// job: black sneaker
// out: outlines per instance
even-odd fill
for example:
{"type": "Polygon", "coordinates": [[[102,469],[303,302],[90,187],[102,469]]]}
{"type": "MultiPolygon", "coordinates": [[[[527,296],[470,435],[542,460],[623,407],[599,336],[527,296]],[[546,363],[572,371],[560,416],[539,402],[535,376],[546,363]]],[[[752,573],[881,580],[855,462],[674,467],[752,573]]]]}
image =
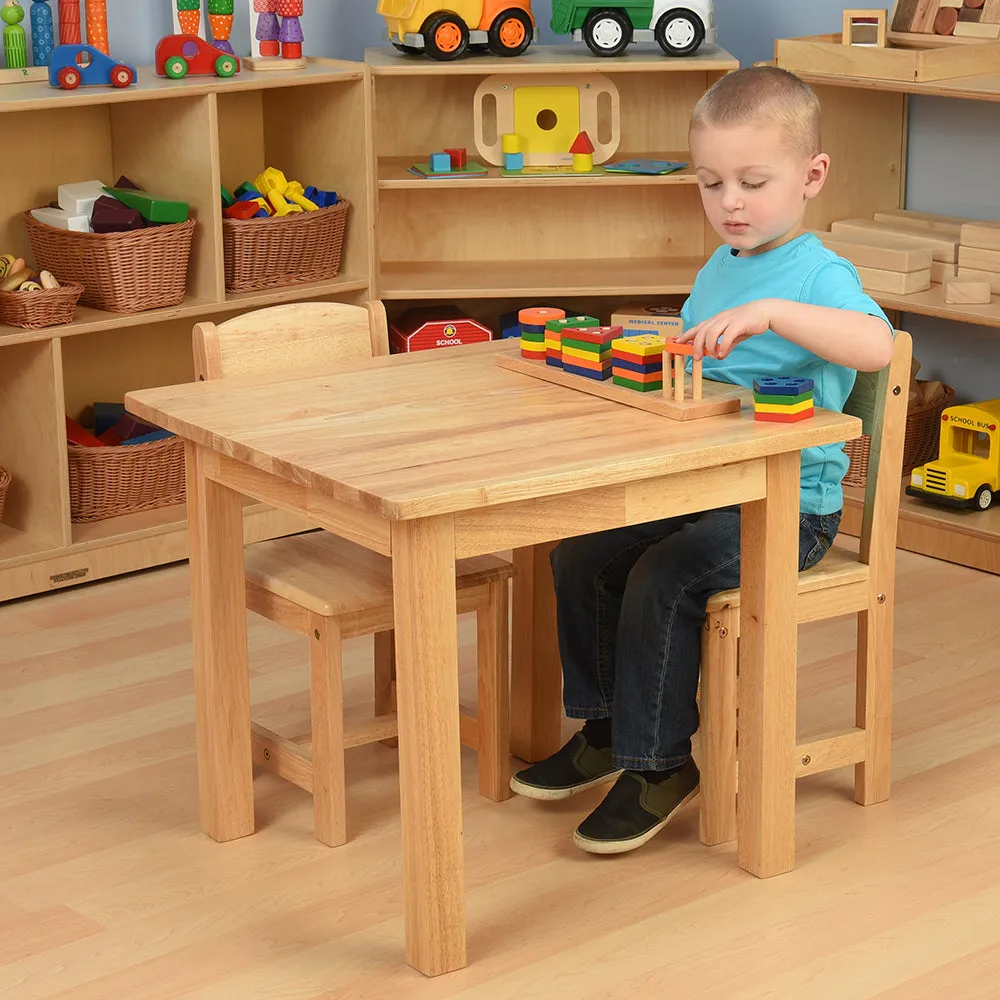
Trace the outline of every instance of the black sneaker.
{"type": "Polygon", "coordinates": [[[699,772],[692,759],[681,770],[659,783],[650,783],[639,773],[629,770],[624,771],[601,803],[574,831],[573,840],[578,847],[591,853],[602,854],[624,853],[642,846],[662,828],[682,806],[697,795],[699,788],[699,772]]]}
{"type": "Polygon", "coordinates": [[[556,800],[566,798],[622,774],[622,770],[613,766],[611,748],[599,749],[590,745],[582,732],[578,732],[558,751],[549,757],[528,767],[511,777],[510,786],[513,791],[524,796],[541,800],[556,800]]]}

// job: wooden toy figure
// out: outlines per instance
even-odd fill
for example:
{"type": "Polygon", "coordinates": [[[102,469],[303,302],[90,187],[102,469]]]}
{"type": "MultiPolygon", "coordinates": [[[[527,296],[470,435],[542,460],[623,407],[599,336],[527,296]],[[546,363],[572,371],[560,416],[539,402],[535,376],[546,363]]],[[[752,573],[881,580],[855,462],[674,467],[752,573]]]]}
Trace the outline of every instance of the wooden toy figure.
{"type": "Polygon", "coordinates": [[[58,7],[60,38],[60,44],[78,44],[82,43],[81,24],[81,13],[80,0],[58,0],[58,7]]]}
{"type": "Polygon", "coordinates": [[[5,25],[3,32],[3,45],[5,62],[8,69],[22,69],[27,67],[27,48],[26,33],[20,22],[24,19],[24,11],[18,0],[5,0],[0,10],[0,17],[5,25]]]}
{"type": "Polygon", "coordinates": [[[173,14],[175,33],[195,36],[204,38],[205,34],[201,19],[201,0],[174,0],[175,4],[173,14]]]}
{"type": "Polygon", "coordinates": [[[306,61],[302,56],[303,33],[300,20],[303,13],[304,0],[250,0],[252,35],[252,56],[244,61],[244,67],[253,70],[289,69],[305,68],[306,61]]]}
{"type": "Polygon", "coordinates": [[[86,27],[87,43],[105,54],[109,54],[107,4],[107,0],[86,0],[86,27]]]}
{"type": "Polygon", "coordinates": [[[302,44],[304,37],[299,18],[303,15],[304,0],[277,0],[277,12],[281,17],[280,39],[283,59],[302,59],[302,44]]]}
{"type": "Polygon", "coordinates": [[[215,47],[234,55],[230,41],[234,15],[234,0],[208,0],[208,14],[211,28],[213,43],[215,47]]]}
{"type": "Polygon", "coordinates": [[[31,30],[33,53],[33,61],[36,66],[48,66],[55,43],[53,15],[48,0],[33,0],[31,10],[31,30]]]}
{"type": "Polygon", "coordinates": [[[279,41],[280,29],[276,5],[276,0],[251,0],[251,16],[254,28],[253,35],[254,40],[253,53],[255,57],[269,58],[278,56],[280,52],[280,45],[279,41]]]}

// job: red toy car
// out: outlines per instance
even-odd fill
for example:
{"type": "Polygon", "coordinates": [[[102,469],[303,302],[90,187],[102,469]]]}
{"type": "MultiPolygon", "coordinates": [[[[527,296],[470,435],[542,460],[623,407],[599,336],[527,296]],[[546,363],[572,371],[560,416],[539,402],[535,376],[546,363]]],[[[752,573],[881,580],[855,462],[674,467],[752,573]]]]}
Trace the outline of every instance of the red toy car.
{"type": "Polygon", "coordinates": [[[240,71],[240,61],[238,57],[215,47],[199,37],[192,35],[170,35],[160,40],[155,51],[155,63],[157,75],[180,80],[189,74],[200,75],[215,75],[225,78],[231,77],[240,71]]]}

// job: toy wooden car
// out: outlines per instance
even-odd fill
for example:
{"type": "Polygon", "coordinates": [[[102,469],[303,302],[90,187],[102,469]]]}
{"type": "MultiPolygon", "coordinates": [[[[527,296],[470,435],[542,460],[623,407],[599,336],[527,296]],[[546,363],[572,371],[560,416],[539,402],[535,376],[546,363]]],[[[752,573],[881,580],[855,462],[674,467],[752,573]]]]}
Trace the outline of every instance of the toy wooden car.
{"type": "Polygon", "coordinates": [[[623,54],[632,42],[655,41],[667,55],[682,56],[694,54],[703,42],[714,43],[716,39],[714,0],[631,0],[627,3],[608,4],[590,0],[553,0],[550,26],[556,34],[572,34],[575,39],[585,41],[591,51],[600,56],[617,56],[623,54]]]}
{"type": "Polygon", "coordinates": [[[155,66],[157,75],[179,80],[188,75],[216,75],[223,78],[231,77],[240,71],[240,61],[238,57],[214,46],[197,36],[180,34],[167,36],[161,39],[155,50],[155,66]]]}
{"type": "Polygon", "coordinates": [[[81,86],[112,86],[118,88],[125,88],[135,83],[138,75],[134,67],[118,61],[92,46],[80,44],[64,44],[54,48],[49,65],[49,82],[51,86],[71,91],[81,86]]]}

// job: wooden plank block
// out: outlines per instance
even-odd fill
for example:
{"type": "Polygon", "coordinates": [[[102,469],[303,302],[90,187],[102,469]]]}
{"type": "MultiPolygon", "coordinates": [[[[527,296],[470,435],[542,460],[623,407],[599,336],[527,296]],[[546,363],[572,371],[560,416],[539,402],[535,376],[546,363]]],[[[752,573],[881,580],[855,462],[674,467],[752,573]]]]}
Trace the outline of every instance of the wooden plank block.
{"type": "Polygon", "coordinates": [[[864,267],[858,267],[857,270],[861,280],[863,288],[868,291],[898,294],[911,294],[929,289],[931,284],[931,276],[930,267],[920,271],[906,272],[901,272],[864,267]]]}
{"type": "Polygon", "coordinates": [[[894,10],[891,22],[891,30],[899,32],[910,32],[914,30],[913,25],[917,11],[917,0],[898,0],[894,10]]]}
{"type": "Polygon", "coordinates": [[[892,271],[909,272],[928,269],[932,266],[932,250],[920,248],[914,249],[896,248],[837,240],[831,235],[826,237],[818,234],[827,248],[850,261],[857,267],[875,268],[892,271]]]}
{"type": "Polygon", "coordinates": [[[963,246],[993,250],[1000,250],[1000,222],[990,221],[988,222],[973,222],[965,224],[962,228],[960,241],[963,246]]]}
{"type": "Polygon", "coordinates": [[[957,278],[973,281],[981,281],[989,283],[993,294],[1000,294],[1000,273],[996,273],[988,271],[969,268],[958,267],[957,278]]]}
{"type": "Polygon", "coordinates": [[[981,22],[993,24],[1000,24],[1000,0],[986,0],[985,4],[982,10],[981,22]]]}
{"type": "Polygon", "coordinates": [[[885,224],[893,228],[905,227],[907,230],[924,231],[947,238],[960,239],[961,226],[973,220],[965,218],[901,209],[893,209],[874,213],[873,221],[885,224]]]}
{"type": "Polygon", "coordinates": [[[932,283],[942,283],[947,280],[955,277],[957,271],[956,264],[938,261],[933,261],[931,265],[931,279],[932,283]]]}
{"type": "Polygon", "coordinates": [[[939,7],[939,0],[918,0],[916,12],[912,24],[912,30],[916,32],[929,33],[934,31],[934,24],[939,7]]]}
{"type": "Polygon", "coordinates": [[[643,393],[613,384],[611,380],[599,381],[568,373],[540,362],[502,354],[496,357],[497,366],[569,388],[678,420],[689,420],[739,411],[744,390],[731,384],[705,380],[703,384],[703,398],[700,402],[688,399],[682,402],[667,398],[659,393],[643,393]]]}
{"type": "Polygon", "coordinates": [[[989,281],[952,280],[945,283],[943,290],[944,301],[949,304],[990,304],[992,291],[989,281]]]}
{"type": "Polygon", "coordinates": [[[992,250],[961,245],[959,249],[959,258],[958,263],[959,267],[970,268],[1000,273],[1000,250],[992,250]]]}
{"type": "Polygon", "coordinates": [[[831,231],[835,238],[856,241],[859,236],[867,235],[871,238],[890,237],[896,242],[892,244],[888,243],[884,245],[898,245],[898,241],[903,240],[909,241],[911,246],[917,248],[930,248],[933,253],[933,259],[953,263],[957,261],[957,252],[958,240],[951,240],[940,236],[917,234],[903,227],[896,228],[865,219],[848,219],[832,223],[831,231]]]}
{"type": "Polygon", "coordinates": [[[1000,38],[1000,24],[994,24],[965,21],[959,20],[954,29],[953,34],[956,37],[964,37],[988,39],[996,39],[1000,38]]]}

